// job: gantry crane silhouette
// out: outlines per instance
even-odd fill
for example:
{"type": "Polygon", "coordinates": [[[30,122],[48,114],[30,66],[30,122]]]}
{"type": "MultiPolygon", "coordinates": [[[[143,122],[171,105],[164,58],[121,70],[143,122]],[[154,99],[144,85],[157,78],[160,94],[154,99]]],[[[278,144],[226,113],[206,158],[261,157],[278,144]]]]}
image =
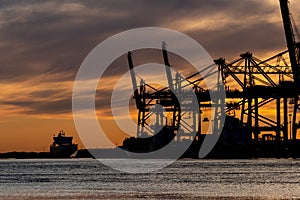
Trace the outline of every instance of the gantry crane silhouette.
{"type": "Polygon", "coordinates": [[[169,137],[188,137],[196,133],[196,140],[200,139],[202,133],[201,126],[202,121],[211,121],[207,118],[201,118],[202,111],[206,109],[213,109],[214,114],[213,125],[211,132],[212,134],[221,132],[222,116],[232,116],[236,117],[236,110],[240,115],[238,118],[241,124],[246,127],[248,131],[247,136],[253,142],[257,142],[262,139],[267,138],[278,141],[297,141],[297,131],[300,127],[298,120],[300,107],[300,44],[296,42],[290,13],[288,0],[279,0],[285,35],[287,46],[287,50],[279,53],[267,59],[263,60],[258,59],[250,52],[243,53],[234,61],[228,62],[223,58],[216,59],[212,65],[207,67],[201,71],[184,78],[180,73],[172,74],[166,43],[163,41],[161,50],[166,72],[168,87],[160,88],[150,85],[141,79],[139,84],[134,70],[133,57],[132,53],[128,52],[127,56],[131,77],[134,92],[133,97],[135,101],[138,112],[137,121],[137,137],[143,137],[155,134],[160,129],[169,137]],[[204,88],[199,85],[213,75],[217,75],[218,79],[214,88],[204,88]],[[226,98],[219,98],[211,94],[222,92],[223,89],[226,94],[226,98]],[[186,88],[192,88],[192,92],[196,95],[196,103],[191,97],[191,92],[186,88]],[[267,110],[272,111],[275,118],[268,115],[267,110]],[[184,98],[188,103],[184,104],[180,104],[184,98]],[[289,111],[291,106],[293,107],[292,112],[289,111]],[[155,118],[154,122],[149,118],[155,118]],[[271,132],[273,134],[263,134],[271,132]]]}

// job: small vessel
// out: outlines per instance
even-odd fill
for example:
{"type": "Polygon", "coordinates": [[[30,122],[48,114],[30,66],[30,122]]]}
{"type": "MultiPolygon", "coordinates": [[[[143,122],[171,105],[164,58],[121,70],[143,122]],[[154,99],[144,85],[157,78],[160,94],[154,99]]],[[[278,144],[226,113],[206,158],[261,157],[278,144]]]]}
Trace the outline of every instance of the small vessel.
{"type": "Polygon", "coordinates": [[[64,131],[62,129],[58,134],[56,137],[54,134],[52,146],[51,144],[50,149],[50,153],[52,157],[61,158],[70,158],[72,154],[73,154],[78,150],[78,146],[77,144],[73,144],[72,139],[73,141],[73,137],[71,136],[66,136],[64,131]]]}

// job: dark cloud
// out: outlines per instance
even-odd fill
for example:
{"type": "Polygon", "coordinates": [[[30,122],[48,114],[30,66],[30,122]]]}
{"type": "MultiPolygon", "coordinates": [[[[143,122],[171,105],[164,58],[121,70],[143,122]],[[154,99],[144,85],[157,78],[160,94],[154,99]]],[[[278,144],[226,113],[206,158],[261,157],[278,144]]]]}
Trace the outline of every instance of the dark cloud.
{"type": "Polygon", "coordinates": [[[19,100],[19,99],[15,101],[2,101],[3,106],[4,105],[12,105],[22,109],[22,113],[25,114],[48,114],[46,115],[61,114],[70,113],[71,111],[71,98],[67,98],[58,100],[50,101],[37,101],[31,100],[33,101],[27,100],[19,100]]]}
{"type": "Polygon", "coordinates": [[[267,53],[271,51],[271,52],[285,50],[285,46],[284,34],[282,28],[276,24],[259,22],[251,26],[233,29],[227,28],[221,31],[215,31],[215,34],[213,34],[209,31],[203,31],[199,33],[192,33],[191,36],[199,38],[198,40],[203,45],[213,58],[224,57],[231,60],[237,57],[242,53],[249,51],[253,52],[258,57],[267,53]],[[222,37],[218,36],[222,34],[222,37]]]}
{"type": "Polygon", "coordinates": [[[30,94],[28,95],[34,99],[48,98],[52,99],[57,98],[70,98],[71,96],[71,92],[60,89],[56,88],[58,89],[53,89],[41,90],[28,93],[30,94]]]}

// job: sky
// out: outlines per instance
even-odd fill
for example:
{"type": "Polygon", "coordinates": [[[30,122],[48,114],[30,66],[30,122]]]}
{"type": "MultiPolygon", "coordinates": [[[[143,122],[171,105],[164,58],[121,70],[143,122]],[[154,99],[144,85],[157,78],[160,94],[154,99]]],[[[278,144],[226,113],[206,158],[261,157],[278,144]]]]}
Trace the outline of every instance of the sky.
{"type": "MultiPolygon", "coordinates": [[[[84,148],[76,131],[72,115],[72,90],[76,74],[83,60],[92,49],[107,38],[125,30],[141,27],[160,27],[172,29],[186,34],[200,43],[213,58],[224,57],[230,61],[236,58],[245,51],[252,51],[256,57],[264,59],[286,49],[278,0],[197,0],[167,0],[163,1],[153,0],[132,0],[66,1],[0,0],[0,7],[0,112],[0,152],[15,151],[48,151],[52,136],[62,129],[69,135],[73,135],[76,143],[79,143],[80,148],[84,148]]],[[[114,123],[107,115],[107,108],[109,92],[102,91],[98,96],[103,102],[97,104],[98,117],[102,119],[104,126],[109,130],[113,127],[112,132],[119,132],[114,123]]],[[[126,73],[127,67],[123,56],[107,73],[104,82],[108,85],[114,85],[115,72],[126,73]]],[[[291,9],[295,21],[300,24],[300,3],[292,0],[291,9]]],[[[123,137],[115,137],[112,133],[111,138],[120,145],[123,137]]]]}

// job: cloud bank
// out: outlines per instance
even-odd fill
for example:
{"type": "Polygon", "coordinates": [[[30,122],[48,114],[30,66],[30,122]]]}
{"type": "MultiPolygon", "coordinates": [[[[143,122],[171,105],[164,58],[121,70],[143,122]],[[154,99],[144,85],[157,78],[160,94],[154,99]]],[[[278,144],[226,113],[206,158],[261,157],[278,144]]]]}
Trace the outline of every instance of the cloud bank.
{"type": "MultiPolygon", "coordinates": [[[[71,104],[72,82],[81,63],[87,54],[99,43],[109,37],[122,31],[133,28],[149,26],[155,26],[169,28],[182,32],[192,37],[205,47],[213,58],[224,57],[230,60],[236,57],[242,52],[250,50],[258,57],[264,57],[285,49],[285,43],[279,7],[279,3],[269,0],[264,1],[254,0],[216,0],[204,1],[182,0],[150,1],[142,0],[138,1],[130,0],[119,1],[115,0],[88,1],[29,1],[6,0],[0,2],[0,85],[3,90],[1,96],[1,107],[4,111],[3,115],[12,114],[71,114],[71,104]]],[[[292,1],[291,8],[296,22],[300,22],[298,3],[292,1]]],[[[106,75],[113,77],[117,71],[122,72],[128,67],[123,64],[115,64],[113,72],[106,75]]],[[[105,105],[110,102],[106,98],[105,105]]]]}

